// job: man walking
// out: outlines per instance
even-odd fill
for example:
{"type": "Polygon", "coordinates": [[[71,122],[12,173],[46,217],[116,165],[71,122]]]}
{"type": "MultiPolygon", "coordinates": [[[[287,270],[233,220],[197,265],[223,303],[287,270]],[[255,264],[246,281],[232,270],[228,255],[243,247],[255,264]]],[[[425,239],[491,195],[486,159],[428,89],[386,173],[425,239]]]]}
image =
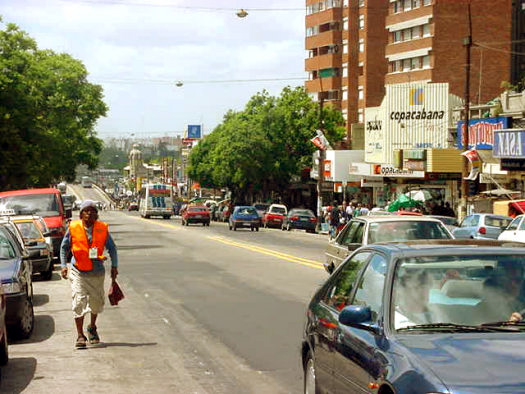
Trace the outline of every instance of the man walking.
{"type": "Polygon", "coordinates": [[[80,220],[72,221],[61,245],[60,255],[61,265],[61,276],[65,279],[69,277],[72,289],[72,307],[77,333],[76,348],[81,349],[86,348],[86,343],[88,339],[91,344],[98,344],[100,340],[97,330],[96,322],[98,314],[102,312],[105,298],[104,284],[105,272],[103,262],[108,258],[102,255],[106,247],[109,252],[111,259],[111,277],[114,281],[118,274],[118,260],[116,246],[108,230],[108,224],[98,220],[98,212],[95,202],[90,200],[85,200],[80,206],[80,220]],[[83,333],[84,315],[91,313],[90,322],[87,328],[88,338],[83,333]],[[68,276],[67,257],[72,254],[68,276]]]}

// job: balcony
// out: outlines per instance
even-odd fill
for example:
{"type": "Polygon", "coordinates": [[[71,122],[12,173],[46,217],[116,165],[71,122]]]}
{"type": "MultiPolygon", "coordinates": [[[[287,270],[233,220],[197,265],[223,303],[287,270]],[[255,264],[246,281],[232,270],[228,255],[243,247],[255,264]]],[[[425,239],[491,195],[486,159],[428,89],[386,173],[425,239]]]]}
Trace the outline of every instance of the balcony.
{"type": "Polygon", "coordinates": [[[338,7],[339,8],[333,8],[309,15],[306,16],[306,27],[310,27],[323,24],[324,23],[329,23],[329,22],[342,20],[342,8],[338,7]]]}
{"type": "Polygon", "coordinates": [[[337,90],[341,89],[341,77],[329,77],[327,78],[320,78],[309,80],[305,82],[305,87],[308,92],[316,92],[332,90],[337,90]]]}
{"type": "Polygon", "coordinates": [[[387,44],[385,52],[385,56],[400,53],[406,52],[418,49],[427,48],[431,48],[433,43],[433,39],[432,35],[427,37],[421,38],[395,43],[391,43],[387,44]]]}
{"type": "Polygon", "coordinates": [[[311,58],[305,59],[305,71],[312,71],[329,68],[342,68],[342,58],[340,53],[336,54],[328,54],[317,56],[311,58]]]}
{"type": "Polygon", "coordinates": [[[335,44],[342,44],[342,31],[338,30],[333,30],[331,31],[326,31],[310,37],[306,37],[305,42],[305,46],[307,50],[335,44]]]}

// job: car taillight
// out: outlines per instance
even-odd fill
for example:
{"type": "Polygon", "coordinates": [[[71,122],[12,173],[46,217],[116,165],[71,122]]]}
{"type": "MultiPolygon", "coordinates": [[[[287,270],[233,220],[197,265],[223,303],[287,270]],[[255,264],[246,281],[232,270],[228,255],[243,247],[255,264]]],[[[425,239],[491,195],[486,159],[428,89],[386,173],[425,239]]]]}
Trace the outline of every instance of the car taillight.
{"type": "Polygon", "coordinates": [[[310,220],[309,218],[310,222],[315,222],[318,220],[315,218],[310,218],[310,220]]]}
{"type": "Polygon", "coordinates": [[[291,219],[289,220],[295,221],[299,220],[299,217],[295,216],[293,216],[289,218],[291,219]]]}
{"type": "Polygon", "coordinates": [[[484,227],[480,227],[478,231],[480,234],[486,234],[486,228],[484,227]]]}

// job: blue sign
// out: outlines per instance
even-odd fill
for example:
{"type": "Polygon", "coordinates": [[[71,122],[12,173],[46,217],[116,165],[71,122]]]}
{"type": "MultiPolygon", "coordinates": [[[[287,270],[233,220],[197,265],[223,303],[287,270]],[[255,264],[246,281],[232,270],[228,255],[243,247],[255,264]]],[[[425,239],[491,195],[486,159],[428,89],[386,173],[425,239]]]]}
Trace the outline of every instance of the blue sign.
{"type": "Polygon", "coordinates": [[[202,134],[201,125],[188,125],[187,134],[187,138],[193,138],[198,139],[202,138],[202,134]]]}
{"type": "Polygon", "coordinates": [[[499,158],[525,158],[525,130],[521,129],[507,129],[505,130],[499,130],[494,133],[494,139],[493,156],[499,158]]]}
{"type": "MultiPolygon", "coordinates": [[[[492,150],[494,143],[494,130],[503,129],[508,128],[508,117],[497,117],[495,118],[485,118],[469,120],[469,135],[468,133],[469,140],[468,149],[475,148],[481,150],[492,150]]],[[[459,121],[457,127],[457,144],[460,149],[465,149],[463,143],[464,121],[459,121]]]]}

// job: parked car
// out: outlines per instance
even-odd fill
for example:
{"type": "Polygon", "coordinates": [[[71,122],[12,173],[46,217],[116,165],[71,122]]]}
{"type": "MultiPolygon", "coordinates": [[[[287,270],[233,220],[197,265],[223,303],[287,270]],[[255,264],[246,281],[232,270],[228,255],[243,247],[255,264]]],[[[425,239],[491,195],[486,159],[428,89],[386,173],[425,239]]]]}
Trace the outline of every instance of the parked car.
{"type": "Polygon", "coordinates": [[[304,372],[304,393],[358,393],[510,393],[525,392],[525,376],[522,371],[525,358],[525,326],[523,322],[513,323],[507,322],[517,305],[510,306],[517,296],[512,293],[514,279],[522,286],[524,282],[525,248],[493,246],[503,244],[497,241],[454,240],[450,241],[418,241],[413,243],[370,245],[353,252],[326,281],[314,295],[307,309],[301,355],[304,372]],[[501,293],[496,293],[495,284],[502,285],[501,293]]]}
{"type": "Polygon", "coordinates": [[[454,237],[460,239],[497,239],[501,232],[509,225],[512,220],[512,217],[491,214],[479,213],[466,216],[461,223],[453,232],[454,237]]]}
{"type": "Polygon", "coordinates": [[[251,229],[251,231],[259,231],[260,223],[260,218],[258,213],[255,207],[251,206],[236,206],[233,211],[229,218],[229,229],[235,231],[239,228],[246,227],[251,229]]]}
{"type": "Polygon", "coordinates": [[[35,189],[13,190],[12,191],[0,192],[0,210],[9,209],[13,209],[17,215],[37,215],[43,217],[49,229],[53,244],[53,255],[58,260],[60,247],[69,219],[72,215],[72,210],[65,210],[60,191],[55,188],[37,188],[35,189]]]}
{"type": "Polygon", "coordinates": [[[281,228],[285,215],[287,215],[287,206],[280,204],[271,204],[267,212],[262,216],[262,222],[264,227],[274,227],[281,228]]]}
{"type": "Polygon", "coordinates": [[[128,211],[138,211],[139,209],[139,204],[136,202],[130,202],[128,206],[128,211]]]}
{"type": "Polygon", "coordinates": [[[511,222],[500,234],[498,237],[498,240],[511,241],[521,242],[525,243],[525,215],[517,215],[511,222]]]}
{"type": "Polygon", "coordinates": [[[223,222],[228,222],[230,216],[232,212],[231,213],[231,208],[229,204],[224,204],[226,205],[219,206],[219,207],[216,213],[217,216],[217,220],[223,222]]]}
{"type": "Polygon", "coordinates": [[[201,223],[205,226],[210,226],[210,216],[209,211],[207,207],[202,205],[190,205],[183,210],[182,215],[182,224],[187,226],[191,223],[201,223]]]}
{"type": "Polygon", "coordinates": [[[45,239],[45,237],[49,233],[43,234],[37,224],[37,219],[31,216],[19,216],[11,218],[22,234],[25,246],[27,248],[32,267],[32,273],[40,274],[43,280],[50,280],[53,273],[52,249],[45,239]]]}
{"type": "Polygon", "coordinates": [[[381,242],[402,242],[420,239],[454,239],[452,235],[441,221],[427,217],[421,216],[402,216],[374,216],[358,217],[350,221],[340,232],[335,239],[329,242],[325,252],[326,260],[324,264],[325,269],[330,273],[353,251],[361,246],[381,242]]]}
{"type": "Polygon", "coordinates": [[[33,330],[34,324],[32,274],[32,267],[28,252],[23,243],[21,244],[14,232],[13,228],[18,228],[12,223],[0,223],[0,282],[5,295],[6,307],[6,316],[5,320],[10,333],[15,336],[21,338],[29,338],[33,330]]]}
{"type": "Polygon", "coordinates": [[[434,218],[440,220],[451,232],[460,225],[459,224],[459,223],[457,219],[458,218],[447,216],[429,215],[428,217],[434,218]]]}
{"type": "Polygon", "coordinates": [[[270,206],[270,204],[264,203],[255,203],[253,205],[257,211],[261,219],[268,210],[270,206]]]}
{"type": "Polygon", "coordinates": [[[310,233],[315,233],[317,223],[317,219],[315,214],[310,209],[295,208],[290,210],[286,216],[284,216],[282,226],[282,230],[303,229],[310,233]]]}

